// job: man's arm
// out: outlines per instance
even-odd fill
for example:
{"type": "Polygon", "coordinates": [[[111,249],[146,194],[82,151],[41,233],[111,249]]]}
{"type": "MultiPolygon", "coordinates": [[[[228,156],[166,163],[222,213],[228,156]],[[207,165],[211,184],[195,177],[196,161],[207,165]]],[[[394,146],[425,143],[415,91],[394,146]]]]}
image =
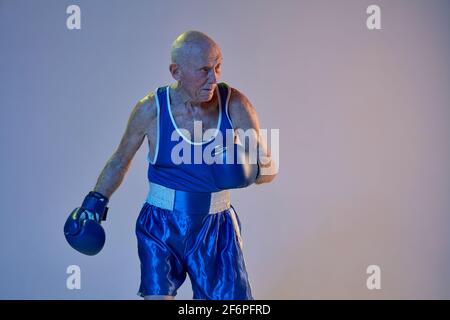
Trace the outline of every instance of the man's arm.
{"type": "Polygon", "coordinates": [[[277,167],[274,160],[271,156],[269,149],[268,151],[267,143],[260,134],[260,127],[258,115],[253,105],[245,95],[235,88],[231,88],[232,91],[229,103],[229,114],[235,130],[242,144],[244,145],[247,152],[255,152],[258,156],[258,162],[262,170],[255,183],[257,184],[268,183],[274,179],[276,175],[276,170],[271,170],[277,167]],[[247,137],[251,140],[258,142],[256,143],[245,143],[245,136],[243,136],[241,130],[245,131],[247,137]],[[250,150],[252,145],[257,146],[257,150],[250,150]],[[266,172],[270,172],[270,174],[266,174],[266,172]],[[246,131],[249,129],[254,129],[252,130],[246,131]]]}
{"type": "Polygon", "coordinates": [[[93,191],[99,192],[109,199],[121,184],[135,154],[142,144],[148,128],[151,123],[156,119],[157,113],[154,101],[154,95],[151,94],[140,100],[135,106],[132,111],[127,124],[125,132],[122,137],[119,145],[117,149],[110,158],[99,176],[95,187],[93,191]]]}

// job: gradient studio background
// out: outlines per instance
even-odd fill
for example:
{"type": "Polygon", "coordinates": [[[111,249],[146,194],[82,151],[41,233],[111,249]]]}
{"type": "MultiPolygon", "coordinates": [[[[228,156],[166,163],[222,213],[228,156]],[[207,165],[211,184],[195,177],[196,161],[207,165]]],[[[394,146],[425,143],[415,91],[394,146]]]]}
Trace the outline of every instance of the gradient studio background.
{"type": "MultiPolygon", "coordinates": [[[[263,1],[259,0],[197,1],[44,1],[0,0],[0,130],[1,134],[0,299],[137,299],[140,272],[134,231],[135,221],[147,192],[146,141],[136,155],[124,182],[111,199],[105,249],[96,257],[86,257],[69,248],[61,232],[65,219],[94,185],[101,170],[119,143],[133,105],[149,91],[172,80],[168,71],[170,44],[184,30],[197,29],[206,32],[220,44],[224,53],[223,79],[244,92],[257,108],[263,128],[280,128],[280,173],[274,183],[233,192],[233,202],[243,223],[244,252],[255,299],[409,299],[450,298],[449,167],[450,109],[450,1],[382,1],[263,1]],[[366,26],[366,8],[373,3],[381,7],[382,30],[369,31],[366,26]],[[73,3],[81,7],[81,30],[66,29],[66,8],[73,3]],[[81,290],[66,289],[66,268],[73,263],[81,267],[81,290]],[[381,290],[366,289],[366,268],[373,263],[381,268],[381,290]]],[[[188,278],[176,298],[192,299],[188,278]]]]}

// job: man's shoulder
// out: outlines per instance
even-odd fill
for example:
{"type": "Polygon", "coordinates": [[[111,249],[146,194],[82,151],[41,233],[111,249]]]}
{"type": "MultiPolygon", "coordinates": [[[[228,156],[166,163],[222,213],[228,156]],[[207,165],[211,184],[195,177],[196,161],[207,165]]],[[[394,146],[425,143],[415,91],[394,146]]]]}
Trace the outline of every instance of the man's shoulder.
{"type": "Polygon", "coordinates": [[[242,128],[246,129],[255,127],[257,122],[257,113],[253,105],[244,93],[240,90],[236,88],[230,86],[231,92],[228,107],[229,114],[235,128],[242,128]]]}
{"type": "Polygon", "coordinates": [[[157,114],[157,108],[155,94],[154,92],[150,92],[147,94],[138,101],[135,107],[135,112],[136,112],[141,116],[145,118],[156,118],[157,114]]]}
{"type": "Polygon", "coordinates": [[[234,113],[240,113],[244,112],[245,113],[252,112],[254,108],[252,104],[246,95],[240,90],[234,87],[230,86],[229,85],[230,90],[231,90],[228,109],[229,108],[230,113],[236,112],[234,113]]]}

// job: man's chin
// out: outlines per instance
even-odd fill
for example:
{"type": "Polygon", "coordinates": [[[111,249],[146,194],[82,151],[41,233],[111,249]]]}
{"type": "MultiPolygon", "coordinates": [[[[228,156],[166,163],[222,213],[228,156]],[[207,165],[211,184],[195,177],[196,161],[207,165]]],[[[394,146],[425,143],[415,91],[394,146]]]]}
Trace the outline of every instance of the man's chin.
{"type": "Polygon", "coordinates": [[[207,91],[203,91],[199,98],[200,101],[201,99],[201,102],[207,102],[211,101],[214,95],[214,91],[209,92],[207,91]]]}

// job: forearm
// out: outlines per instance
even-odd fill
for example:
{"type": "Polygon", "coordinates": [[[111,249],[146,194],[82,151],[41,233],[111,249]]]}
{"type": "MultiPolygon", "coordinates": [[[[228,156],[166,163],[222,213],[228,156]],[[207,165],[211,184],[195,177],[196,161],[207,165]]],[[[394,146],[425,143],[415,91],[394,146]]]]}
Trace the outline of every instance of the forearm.
{"type": "Polygon", "coordinates": [[[98,178],[95,186],[93,191],[99,192],[100,193],[109,199],[110,199],[112,195],[118,188],[122,182],[126,173],[128,170],[129,165],[124,165],[119,162],[112,157],[107,163],[98,178]]]}
{"type": "Polygon", "coordinates": [[[266,144],[265,140],[260,137],[258,145],[258,157],[259,173],[258,177],[255,182],[257,184],[268,183],[272,181],[275,177],[277,172],[277,164],[266,144]]]}

